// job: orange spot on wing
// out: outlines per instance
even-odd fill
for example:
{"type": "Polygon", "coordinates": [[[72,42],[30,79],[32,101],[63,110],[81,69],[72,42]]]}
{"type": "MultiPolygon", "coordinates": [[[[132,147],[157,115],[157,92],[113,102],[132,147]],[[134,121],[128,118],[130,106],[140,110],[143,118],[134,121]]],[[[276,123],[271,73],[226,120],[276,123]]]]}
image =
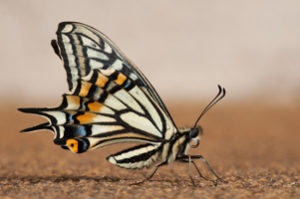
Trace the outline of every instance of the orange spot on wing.
{"type": "Polygon", "coordinates": [[[91,123],[96,116],[95,114],[91,113],[85,113],[82,115],[80,115],[75,118],[80,122],[80,124],[91,123]]]}
{"type": "Polygon", "coordinates": [[[108,78],[102,74],[100,73],[98,73],[98,77],[96,83],[95,84],[100,87],[104,87],[106,84],[108,80],[108,78]]]}
{"type": "Polygon", "coordinates": [[[103,104],[96,102],[91,102],[93,103],[90,103],[89,102],[88,107],[91,112],[100,112],[100,111],[103,106],[103,104]]]}
{"type": "Polygon", "coordinates": [[[123,82],[128,78],[126,76],[121,73],[120,72],[116,80],[114,81],[119,85],[123,84],[123,82]]]}
{"type": "Polygon", "coordinates": [[[92,84],[88,82],[82,81],[81,84],[81,88],[79,94],[79,96],[81,96],[85,97],[88,93],[90,88],[91,88],[92,84]]]}
{"type": "Polygon", "coordinates": [[[80,98],[79,96],[67,95],[66,98],[69,106],[72,105],[70,106],[76,108],[80,107],[80,98]]]}
{"type": "Polygon", "coordinates": [[[78,152],[78,141],[74,139],[68,139],[66,143],[66,144],[69,148],[70,150],[76,153],[78,152]]]}

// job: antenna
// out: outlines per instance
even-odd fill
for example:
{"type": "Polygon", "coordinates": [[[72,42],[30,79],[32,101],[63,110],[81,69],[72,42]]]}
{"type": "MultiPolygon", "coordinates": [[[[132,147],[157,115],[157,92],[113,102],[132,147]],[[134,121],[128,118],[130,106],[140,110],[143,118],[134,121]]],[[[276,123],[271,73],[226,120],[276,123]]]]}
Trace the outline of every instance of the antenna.
{"type": "Polygon", "coordinates": [[[209,103],[203,110],[197,119],[195,123],[193,128],[195,128],[197,124],[205,113],[209,110],[217,103],[226,95],[226,91],[225,88],[224,88],[219,85],[218,84],[218,88],[219,90],[217,94],[209,103]]]}

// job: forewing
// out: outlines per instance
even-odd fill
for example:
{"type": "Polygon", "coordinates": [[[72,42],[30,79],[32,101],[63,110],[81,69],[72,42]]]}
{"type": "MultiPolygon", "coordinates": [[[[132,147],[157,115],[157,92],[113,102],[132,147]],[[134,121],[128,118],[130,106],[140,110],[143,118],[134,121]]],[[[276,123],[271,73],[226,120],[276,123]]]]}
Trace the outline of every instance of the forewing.
{"type": "Polygon", "coordinates": [[[73,91],[76,87],[78,82],[77,80],[89,74],[94,69],[107,69],[112,68],[121,72],[126,76],[131,78],[142,89],[148,92],[149,94],[165,113],[171,122],[171,126],[176,126],[163,102],[151,84],[138,68],[131,62],[109,38],[99,31],[87,25],[75,22],[64,22],[59,24],[57,32],[57,41],[53,40],[52,45],[55,51],[63,61],[67,74],[68,83],[70,91],[73,91]]]}

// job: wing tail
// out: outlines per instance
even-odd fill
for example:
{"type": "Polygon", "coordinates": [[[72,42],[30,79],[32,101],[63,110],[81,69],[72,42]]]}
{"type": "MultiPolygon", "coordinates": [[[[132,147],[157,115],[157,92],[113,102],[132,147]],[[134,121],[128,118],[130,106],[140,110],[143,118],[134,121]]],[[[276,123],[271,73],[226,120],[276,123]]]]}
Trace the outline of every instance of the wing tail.
{"type": "Polygon", "coordinates": [[[39,115],[43,115],[42,112],[42,111],[49,110],[49,108],[18,108],[19,111],[25,113],[35,114],[39,115]]]}
{"type": "Polygon", "coordinates": [[[48,111],[50,109],[46,108],[18,108],[19,111],[25,113],[34,114],[38,115],[45,116],[49,121],[35,126],[24,129],[19,132],[24,133],[40,130],[48,130],[53,131],[53,129],[51,127],[51,118],[48,118],[44,111],[48,111]]]}
{"type": "Polygon", "coordinates": [[[49,122],[45,122],[47,123],[44,123],[31,127],[24,129],[19,132],[24,133],[40,130],[48,130],[52,131],[52,129],[49,122]]]}

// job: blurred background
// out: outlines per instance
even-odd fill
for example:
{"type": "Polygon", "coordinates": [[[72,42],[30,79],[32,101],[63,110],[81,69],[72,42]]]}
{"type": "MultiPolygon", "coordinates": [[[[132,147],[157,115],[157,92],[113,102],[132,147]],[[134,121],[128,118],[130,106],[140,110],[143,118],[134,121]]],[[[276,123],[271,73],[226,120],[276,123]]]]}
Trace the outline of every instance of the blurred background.
{"type": "Polygon", "coordinates": [[[1,82],[0,87],[0,95],[2,102],[20,101],[21,105],[40,104],[52,102],[59,103],[61,94],[67,90],[66,78],[64,69],[61,62],[54,53],[50,44],[50,40],[56,38],[55,34],[58,23],[62,21],[78,21],[92,26],[108,35],[134,63],[136,63],[153,84],[163,99],[180,103],[190,100],[205,102],[214,96],[217,91],[217,84],[224,86],[228,90],[227,102],[250,102],[274,104],[290,104],[300,100],[300,2],[295,0],[282,1],[276,0],[264,0],[242,1],[238,0],[222,1],[204,1],[192,0],[187,2],[170,0],[164,1],[139,1],[135,0],[125,1],[68,1],[43,1],[29,0],[27,1],[0,1],[1,44],[0,49],[1,82]]]}
{"type": "MultiPolygon", "coordinates": [[[[104,158],[113,152],[120,151],[123,145],[103,150],[97,150],[77,156],[53,144],[53,135],[47,133],[19,134],[21,129],[45,122],[44,118],[23,114],[17,111],[17,107],[35,107],[54,106],[60,103],[62,94],[67,91],[66,75],[62,64],[50,45],[50,40],[56,38],[57,23],[64,21],[78,21],[92,26],[108,35],[120,48],[143,72],[154,86],[168,107],[178,126],[191,126],[202,109],[217,92],[217,83],[227,88],[228,95],[199,122],[204,128],[204,135],[200,147],[190,152],[204,155],[218,174],[231,183],[228,189],[210,190],[209,193],[219,195],[233,194],[253,191],[248,198],[261,194],[261,198],[270,198],[263,194],[271,193],[276,198],[280,196],[274,190],[287,194],[281,198],[293,198],[289,194],[300,193],[299,185],[300,161],[300,122],[300,0],[261,0],[243,1],[239,0],[213,1],[191,0],[187,1],[171,0],[137,0],[115,1],[93,0],[85,1],[63,0],[41,1],[37,0],[15,1],[0,0],[0,68],[0,130],[0,196],[30,195],[41,190],[51,198],[60,190],[70,199],[69,193],[75,194],[85,188],[90,190],[91,186],[74,186],[65,182],[86,180],[93,184],[95,193],[105,190],[105,184],[111,177],[116,179],[108,189],[116,193],[123,193],[115,190],[124,187],[123,179],[135,180],[141,178],[140,173],[120,169],[106,162],[104,158]],[[231,188],[236,181],[236,192],[231,188]],[[69,187],[72,192],[66,192],[65,186],[69,187]],[[38,188],[45,185],[45,189],[38,188]],[[50,186],[42,181],[49,182],[50,186]]],[[[187,166],[181,163],[173,167],[164,167],[154,179],[167,179],[171,182],[181,182],[180,177],[190,183],[186,172],[187,166]]],[[[185,191],[192,194],[195,190],[206,191],[202,188],[185,191]]]]}

